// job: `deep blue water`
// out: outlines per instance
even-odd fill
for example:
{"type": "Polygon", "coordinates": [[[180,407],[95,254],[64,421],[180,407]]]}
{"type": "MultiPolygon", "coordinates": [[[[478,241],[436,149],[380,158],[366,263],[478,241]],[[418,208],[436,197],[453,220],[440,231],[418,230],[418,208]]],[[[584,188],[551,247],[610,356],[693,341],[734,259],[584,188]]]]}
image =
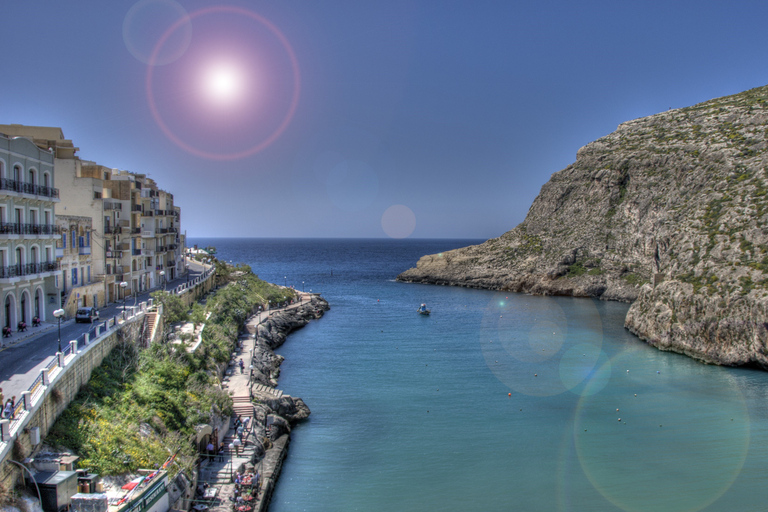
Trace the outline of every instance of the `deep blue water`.
{"type": "Polygon", "coordinates": [[[396,274],[416,264],[418,257],[478,242],[469,240],[381,240],[191,239],[189,244],[215,245],[220,259],[249,264],[262,279],[322,293],[332,306],[324,318],[291,335],[278,352],[284,356],[279,388],[304,399],[313,414],[296,429],[270,511],[510,511],[668,511],[689,510],[726,511],[766,510],[768,447],[768,372],[703,365],[682,356],[653,349],[622,328],[628,305],[585,299],[543,297],[394,282],[396,274]],[[428,318],[415,313],[422,301],[433,310],[428,318]]]}

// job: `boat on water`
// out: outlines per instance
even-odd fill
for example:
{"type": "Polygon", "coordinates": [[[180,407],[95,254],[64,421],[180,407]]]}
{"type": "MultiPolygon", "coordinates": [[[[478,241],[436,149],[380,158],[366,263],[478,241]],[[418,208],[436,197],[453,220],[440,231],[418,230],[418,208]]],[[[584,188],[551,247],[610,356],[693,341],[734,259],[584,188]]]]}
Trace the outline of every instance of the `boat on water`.
{"type": "Polygon", "coordinates": [[[422,303],[420,307],[417,310],[418,313],[422,315],[430,315],[431,312],[432,311],[426,308],[426,304],[422,303]]]}

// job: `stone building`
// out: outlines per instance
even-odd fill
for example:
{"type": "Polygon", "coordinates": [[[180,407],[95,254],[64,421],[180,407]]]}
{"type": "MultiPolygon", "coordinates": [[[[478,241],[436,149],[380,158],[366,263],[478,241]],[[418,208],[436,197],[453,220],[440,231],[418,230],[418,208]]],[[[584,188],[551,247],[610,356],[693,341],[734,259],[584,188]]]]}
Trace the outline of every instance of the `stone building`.
{"type": "MultiPolygon", "coordinates": [[[[155,181],[145,175],[111,168],[89,161],[82,160],[74,154],[78,151],[70,140],[65,139],[60,128],[35,127],[15,125],[0,125],[0,130],[31,138],[40,148],[49,148],[54,152],[56,173],[61,200],[57,213],[72,217],[86,217],[91,219],[89,246],[90,250],[91,285],[87,296],[80,295],[86,305],[92,305],[91,300],[95,295],[98,307],[120,300],[125,296],[163,286],[165,282],[183,275],[185,270],[180,222],[180,209],[174,205],[172,194],[157,187],[155,181]],[[122,282],[126,282],[125,290],[119,286],[122,282]]],[[[67,287],[72,285],[72,267],[68,266],[66,275],[67,287]]],[[[88,267],[79,265],[76,279],[81,280],[82,270],[88,267]]]]}
{"type": "Polygon", "coordinates": [[[91,243],[93,231],[91,217],[67,215],[57,215],[56,220],[61,236],[56,245],[56,256],[62,272],[61,285],[62,307],[70,317],[74,315],[77,308],[85,306],[94,306],[99,307],[105,304],[104,293],[103,276],[98,276],[93,272],[92,249],[91,243]]]}
{"type": "Polygon", "coordinates": [[[58,285],[61,275],[55,256],[55,246],[60,236],[58,228],[55,224],[55,206],[59,201],[59,190],[54,187],[54,151],[39,147],[29,139],[0,134],[0,301],[0,325],[16,330],[21,322],[31,324],[34,317],[44,320],[53,320],[52,312],[60,307],[58,285]]]}

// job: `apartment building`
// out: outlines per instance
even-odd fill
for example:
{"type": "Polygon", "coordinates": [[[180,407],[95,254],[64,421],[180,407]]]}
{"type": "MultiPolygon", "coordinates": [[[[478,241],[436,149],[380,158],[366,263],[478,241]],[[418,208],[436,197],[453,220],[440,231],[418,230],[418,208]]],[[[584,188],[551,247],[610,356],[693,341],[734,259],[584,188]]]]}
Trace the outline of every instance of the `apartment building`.
{"type": "Polygon", "coordinates": [[[61,274],[55,255],[55,246],[60,236],[58,228],[55,224],[55,205],[60,202],[58,189],[54,188],[54,151],[41,148],[27,138],[10,136],[3,133],[0,126],[0,299],[2,303],[0,310],[0,325],[16,331],[21,321],[31,325],[34,316],[42,320],[53,320],[53,311],[60,307],[58,284],[61,274]]]}
{"type": "Polygon", "coordinates": [[[65,215],[56,215],[56,223],[60,233],[60,237],[56,245],[56,257],[61,269],[61,277],[60,286],[62,306],[68,316],[73,316],[79,307],[88,306],[94,306],[98,307],[105,304],[103,280],[93,272],[92,248],[91,242],[94,231],[92,227],[92,218],[83,216],[65,215]]]}
{"type": "MultiPolygon", "coordinates": [[[[90,161],[82,160],[75,154],[77,150],[70,140],[65,139],[60,128],[31,127],[20,125],[0,125],[0,133],[5,128],[15,134],[30,137],[40,148],[50,148],[55,154],[54,164],[61,198],[58,213],[72,218],[79,217],[92,219],[90,229],[82,223],[75,223],[77,242],[72,241],[72,224],[67,229],[68,258],[66,265],[66,286],[61,283],[65,304],[72,304],[73,270],[76,266],[78,284],[82,286],[83,268],[88,279],[88,266],[86,262],[90,263],[90,283],[86,282],[88,290],[74,291],[74,304],[92,305],[92,299],[99,308],[107,303],[123,300],[124,296],[156,288],[184,274],[185,270],[180,222],[180,209],[173,204],[173,194],[159,188],[154,180],[145,175],[111,168],[90,161]],[[89,249],[80,250],[79,244],[76,264],[73,243],[80,244],[80,236],[89,249]],[[88,251],[89,255],[79,254],[88,251]]],[[[65,243],[59,243],[63,259],[65,243]]]]}

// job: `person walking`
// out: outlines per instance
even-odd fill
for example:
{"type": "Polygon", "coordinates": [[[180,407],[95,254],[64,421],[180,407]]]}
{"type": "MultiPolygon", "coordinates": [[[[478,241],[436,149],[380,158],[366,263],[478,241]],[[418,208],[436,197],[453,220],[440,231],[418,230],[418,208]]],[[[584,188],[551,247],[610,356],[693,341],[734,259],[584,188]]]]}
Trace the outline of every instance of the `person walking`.
{"type": "Polygon", "coordinates": [[[244,371],[244,362],[242,358],[240,358],[239,363],[241,375],[244,371]]]}
{"type": "Polygon", "coordinates": [[[12,411],[11,399],[8,399],[3,410],[3,417],[10,419],[11,419],[12,411]]]}
{"type": "Polygon", "coordinates": [[[242,445],[242,443],[239,438],[236,437],[233,441],[233,443],[232,443],[234,446],[236,455],[240,456],[239,455],[239,450],[242,445]]]}

